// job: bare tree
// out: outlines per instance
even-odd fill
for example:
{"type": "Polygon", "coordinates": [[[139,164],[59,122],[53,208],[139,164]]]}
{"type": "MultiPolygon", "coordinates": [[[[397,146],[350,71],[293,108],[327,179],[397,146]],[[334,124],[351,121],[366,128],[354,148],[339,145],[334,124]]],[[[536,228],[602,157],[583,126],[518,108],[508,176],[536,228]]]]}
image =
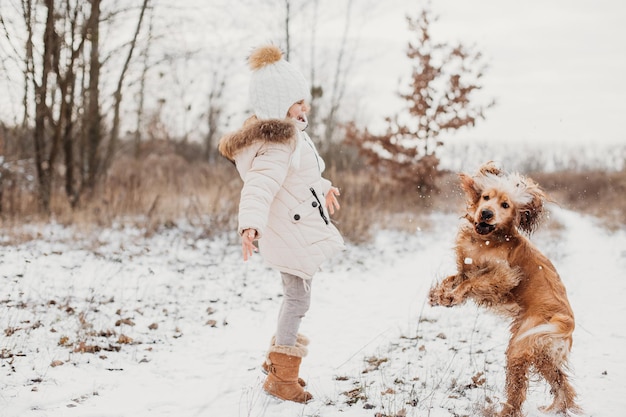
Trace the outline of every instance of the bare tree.
{"type": "MultiPolygon", "coordinates": [[[[33,0],[22,0],[19,4],[9,5],[16,14],[6,13],[6,3],[0,4],[0,24],[4,37],[4,43],[7,49],[1,51],[2,75],[8,79],[13,85],[19,85],[21,82],[11,82],[14,73],[20,73],[22,80],[21,102],[22,106],[21,113],[21,121],[19,121],[16,112],[15,125],[19,126],[20,132],[14,132],[20,135],[26,134],[29,128],[29,124],[32,120],[32,77],[34,73],[33,52],[33,42],[34,30],[27,28],[32,28],[35,23],[35,9],[33,0]],[[23,27],[19,21],[20,17],[22,19],[23,27]]],[[[19,146],[15,146],[16,157],[20,158],[26,155],[25,149],[27,147],[24,141],[18,141],[19,146]]]]}
{"type": "Polygon", "coordinates": [[[137,108],[136,126],[134,136],[134,150],[135,158],[138,158],[140,153],[141,135],[145,107],[146,89],[146,83],[149,71],[151,67],[150,63],[151,53],[151,49],[154,39],[153,33],[154,25],[154,9],[151,7],[150,12],[147,38],[141,55],[142,61],[142,68],[140,80],[140,85],[138,94],[139,98],[137,108]]]}
{"type": "Polygon", "coordinates": [[[220,126],[225,125],[225,108],[223,98],[227,77],[223,69],[225,66],[219,64],[213,70],[211,76],[211,83],[208,98],[208,103],[206,114],[207,128],[207,132],[204,139],[204,159],[211,162],[215,160],[217,148],[216,143],[220,133],[220,126]]]}
{"type": "Polygon", "coordinates": [[[105,154],[105,166],[108,166],[111,162],[115,152],[119,138],[120,122],[120,110],[122,101],[125,78],[130,65],[141,29],[146,10],[150,1],[151,0],[143,0],[134,34],[129,46],[128,52],[117,82],[117,87],[114,93],[113,120],[112,123],[107,150],[105,154]]]}
{"type": "Polygon", "coordinates": [[[308,51],[309,58],[308,67],[311,99],[310,104],[309,120],[310,130],[316,132],[313,138],[323,153],[336,134],[342,104],[344,100],[351,63],[351,50],[349,45],[354,9],[354,0],[349,0],[345,4],[345,13],[343,17],[343,28],[339,42],[323,52],[322,60],[318,60],[319,56],[317,33],[319,24],[325,17],[320,18],[320,0],[281,0],[283,12],[281,16],[281,28],[284,34],[284,38],[282,42],[285,59],[291,61],[302,57],[302,51],[308,51]],[[308,39],[303,37],[306,32],[292,30],[294,26],[310,28],[308,39]]]}
{"type": "Polygon", "coordinates": [[[439,173],[439,159],[436,154],[437,148],[443,145],[439,135],[443,132],[452,132],[464,127],[474,126],[477,120],[484,118],[484,111],[494,105],[493,101],[486,104],[476,103],[472,94],[481,87],[480,82],[485,67],[480,53],[475,52],[461,44],[453,45],[433,42],[430,35],[431,12],[424,8],[416,18],[407,17],[410,30],[416,35],[416,39],[410,43],[406,54],[414,64],[408,91],[399,94],[408,104],[408,115],[396,115],[386,118],[387,128],[385,134],[375,135],[357,128],[354,124],[349,125],[347,131],[347,142],[355,144],[366,158],[369,167],[399,181],[403,185],[425,192],[435,188],[435,181],[439,173]]]}
{"type": "Polygon", "coordinates": [[[93,189],[96,179],[98,168],[100,164],[98,151],[100,142],[102,137],[101,126],[100,101],[100,90],[99,90],[101,66],[100,57],[100,16],[101,10],[100,8],[101,0],[90,0],[91,8],[89,19],[87,23],[89,39],[89,73],[87,91],[87,105],[84,123],[86,132],[86,155],[84,167],[86,174],[84,178],[86,189],[93,189]]]}
{"type": "Polygon", "coordinates": [[[122,94],[128,72],[149,0],[142,0],[138,21],[124,61],[113,96],[113,109],[108,144],[104,140],[106,126],[103,122],[101,73],[104,60],[101,56],[100,24],[104,21],[120,14],[115,9],[104,19],[101,15],[101,0],[91,0],[84,2],[69,0],[21,0],[15,2],[11,13],[1,13],[0,28],[4,33],[3,46],[11,47],[9,56],[5,59],[23,74],[22,129],[30,133],[34,147],[34,160],[37,176],[39,205],[44,212],[49,212],[55,181],[55,171],[63,174],[65,192],[71,206],[76,206],[83,190],[93,189],[100,173],[106,169],[116,147],[119,134],[122,94]],[[57,171],[58,163],[63,163],[63,171],[57,171]]]}
{"type": "Polygon", "coordinates": [[[311,126],[317,126],[318,122],[318,115],[320,111],[319,103],[323,95],[323,89],[317,79],[316,51],[317,41],[317,29],[319,13],[319,0],[313,0],[310,2],[312,9],[312,16],[310,20],[311,35],[310,38],[310,74],[309,79],[311,86],[311,97],[310,110],[308,119],[311,126]]]}
{"type": "Polygon", "coordinates": [[[4,197],[4,192],[5,182],[7,178],[10,174],[9,170],[5,166],[6,162],[4,158],[5,153],[4,132],[4,125],[0,122],[0,216],[2,216],[4,207],[3,205],[4,197]]]}
{"type": "Polygon", "coordinates": [[[75,161],[74,152],[74,130],[76,118],[75,110],[76,88],[77,81],[76,76],[79,61],[82,54],[86,36],[87,27],[79,16],[84,15],[80,6],[72,7],[67,0],[64,10],[67,29],[63,49],[67,51],[64,64],[57,62],[55,70],[61,105],[55,128],[54,136],[60,136],[63,145],[65,169],[65,191],[71,206],[75,207],[78,202],[79,193],[75,183],[74,170],[75,161]]]}
{"type": "MultiPolygon", "coordinates": [[[[329,144],[333,138],[337,126],[337,115],[344,97],[346,85],[346,78],[349,72],[346,63],[348,47],[348,36],[350,29],[352,17],[352,12],[353,0],[349,0],[346,7],[344,24],[344,28],[339,46],[332,86],[330,97],[329,109],[328,113],[324,119],[324,135],[325,141],[322,143],[329,144]]],[[[325,149],[322,145],[322,151],[325,149]]]]}
{"type": "Polygon", "coordinates": [[[285,31],[285,57],[288,62],[290,59],[290,39],[291,41],[290,32],[291,10],[291,0],[285,0],[285,23],[284,27],[285,31]]]}
{"type": "MultiPolygon", "coordinates": [[[[31,72],[27,78],[34,84],[35,100],[35,127],[33,133],[35,148],[35,160],[39,185],[38,194],[40,206],[47,213],[50,208],[56,160],[62,150],[64,158],[65,186],[66,195],[72,207],[78,203],[79,191],[75,178],[74,131],[76,124],[76,97],[77,75],[86,37],[85,13],[81,4],[73,4],[67,0],[56,3],[52,0],[44,2],[47,12],[42,42],[43,50],[41,71],[38,76],[33,55],[32,42],[34,38],[35,22],[31,19],[32,11],[24,13],[29,33],[27,37],[26,59],[27,65],[31,72]]],[[[33,4],[22,3],[28,8],[33,4]]]]}
{"type": "MultiPolygon", "coordinates": [[[[54,62],[59,57],[55,56],[58,51],[57,44],[58,40],[54,30],[55,18],[54,0],[45,0],[44,4],[47,11],[43,41],[44,49],[42,59],[41,75],[37,81],[33,78],[35,97],[35,125],[33,135],[35,150],[35,161],[39,187],[38,197],[41,208],[48,213],[50,208],[53,168],[58,150],[58,142],[49,143],[46,139],[46,122],[49,112],[47,101],[49,90],[49,78],[53,70],[54,62]]],[[[31,25],[28,30],[35,30],[31,25]]]]}

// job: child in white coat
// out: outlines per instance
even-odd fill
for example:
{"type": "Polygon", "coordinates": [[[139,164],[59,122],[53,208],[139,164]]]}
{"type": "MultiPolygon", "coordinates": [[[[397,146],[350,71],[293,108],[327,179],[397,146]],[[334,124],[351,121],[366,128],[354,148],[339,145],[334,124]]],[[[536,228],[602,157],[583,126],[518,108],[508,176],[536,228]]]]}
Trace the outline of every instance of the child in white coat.
{"type": "Polygon", "coordinates": [[[306,132],[309,88],[302,74],[284,59],[281,50],[275,46],[269,45],[255,49],[249,59],[252,75],[249,92],[250,101],[254,114],[238,132],[227,135],[220,140],[219,149],[222,154],[235,163],[243,182],[239,207],[239,232],[241,236],[244,262],[257,250],[253,242],[258,241],[260,254],[266,263],[281,273],[284,296],[278,318],[276,331],[263,367],[268,374],[263,388],[270,394],[282,399],[304,403],[312,399],[311,394],[303,389],[305,383],[299,377],[299,367],[302,359],[307,353],[308,339],[299,333],[300,322],[310,307],[312,278],[323,262],[344,249],[343,238],[330,220],[329,214],[340,208],[337,198],[339,191],[322,175],[325,165],[306,132]]]}

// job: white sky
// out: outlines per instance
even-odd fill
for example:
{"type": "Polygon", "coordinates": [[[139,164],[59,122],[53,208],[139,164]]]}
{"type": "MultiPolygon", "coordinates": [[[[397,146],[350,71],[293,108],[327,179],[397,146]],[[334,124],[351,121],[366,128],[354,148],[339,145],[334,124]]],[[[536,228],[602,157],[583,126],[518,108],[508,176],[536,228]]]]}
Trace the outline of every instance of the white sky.
{"type": "MultiPolygon", "coordinates": [[[[432,2],[432,11],[441,18],[431,27],[436,40],[460,41],[481,51],[490,65],[483,81],[485,95],[497,99],[497,106],[488,111],[486,120],[458,136],[478,139],[545,142],[543,141],[583,144],[589,141],[607,143],[626,143],[626,135],[622,126],[626,112],[626,2],[618,0],[562,0],[517,2],[498,0],[437,0],[432,2]]],[[[411,69],[403,55],[408,37],[403,17],[407,11],[417,9],[420,3],[408,0],[391,0],[362,31],[363,45],[367,44],[370,56],[377,50],[381,57],[368,63],[370,68],[363,83],[371,83],[376,73],[376,88],[380,91],[362,100],[372,117],[391,114],[380,106],[388,91],[397,89],[398,77],[407,75],[411,69]]]]}

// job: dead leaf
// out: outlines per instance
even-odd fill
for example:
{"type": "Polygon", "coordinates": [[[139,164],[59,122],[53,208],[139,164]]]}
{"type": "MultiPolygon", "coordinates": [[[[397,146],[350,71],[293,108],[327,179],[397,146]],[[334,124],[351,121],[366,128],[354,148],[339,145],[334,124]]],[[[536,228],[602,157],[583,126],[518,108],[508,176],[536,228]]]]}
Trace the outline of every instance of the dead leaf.
{"type": "Polygon", "coordinates": [[[368,364],[368,366],[361,372],[364,373],[368,373],[372,371],[377,370],[379,369],[380,365],[388,361],[388,358],[382,358],[374,357],[375,356],[367,358],[365,360],[368,364]]]}
{"type": "Polygon", "coordinates": [[[83,341],[82,341],[75,347],[74,352],[77,353],[96,353],[100,351],[101,349],[99,346],[95,345],[88,345],[83,341]]]}
{"type": "Polygon", "coordinates": [[[129,318],[122,318],[124,319],[117,320],[115,324],[116,327],[118,327],[123,324],[126,325],[133,326],[136,324],[129,318]]]}
{"type": "Polygon", "coordinates": [[[486,381],[486,379],[484,376],[483,372],[479,372],[473,376],[472,377],[472,383],[468,385],[467,384],[467,388],[476,388],[484,385],[486,381]]]}
{"type": "Polygon", "coordinates": [[[22,329],[18,327],[9,327],[5,329],[4,332],[7,337],[10,336],[11,336],[16,332],[22,329]]]}

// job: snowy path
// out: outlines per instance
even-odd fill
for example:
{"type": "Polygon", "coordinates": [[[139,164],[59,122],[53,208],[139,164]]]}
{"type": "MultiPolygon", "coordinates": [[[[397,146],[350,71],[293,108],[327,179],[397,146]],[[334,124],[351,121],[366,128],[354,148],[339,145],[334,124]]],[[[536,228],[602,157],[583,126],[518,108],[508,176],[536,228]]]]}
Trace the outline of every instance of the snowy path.
{"type": "MultiPolygon", "coordinates": [[[[280,402],[262,393],[260,366],[280,303],[278,275],[262,266],[257,258],[243,265],[236,245],[193,238],[173,230],[147,239],[132,231],[112,231],[92,248],[84,240],[71,244],[63,229],[53,227],[43,232],[47,239],[15,247],[4,247],[0,255],[0,325],[5,332],[0,344],[0,417],[86,416],[232,416],[271,417],[294,416],[347,417],[383,415],[430,416],[477,415],[477,403],[501,400],[506,323],[471,305],[450,309],[426,307],[425,296],[433,280],[444,276],[453,269],[452,247],[457,221],[455,216],[436,215],[431,220],[431,226],[410,236],[384,232],[370,247],[353,248],[318,274],[313,284],[313,303],[301,330],[311,338],[310,355],[303,361],[302,372],[316,400],[306,405],[280,402]],[[103,349],[96,353],[72,353],[72,348],[58,345],[63,334],[73,342],[81,340],[100,347],[121,346],[119,351],[103,349]],[[484,372],[487,382],[468,389],[472,377],[484,372]],[[118,343],[121,333],[134,339],[132,344],[118,343]],[[127,324],[115,325],[121,318],[133,321],[127,324]],[[343,393],[351,391],[358,393],[353,399],[343,393]],[[63,365],[51,367],[53,360],[63,365]]],[[[611,233],[595,225],[592,219],[555,208],[551,218],[564,226],[539,233],[532,239],[555,263],[566,285],[577,318],[572,363],[581,402],[589,416],[619,417],[626,407],[623,391],[626,367],[622,352],[626,346],[626,280],[626,231],[611,233]]],[[[526,408],[529,417],[541,416],[536,407],[546,403],[547,391],[541,381],[533,385],[526,408]]]]}

